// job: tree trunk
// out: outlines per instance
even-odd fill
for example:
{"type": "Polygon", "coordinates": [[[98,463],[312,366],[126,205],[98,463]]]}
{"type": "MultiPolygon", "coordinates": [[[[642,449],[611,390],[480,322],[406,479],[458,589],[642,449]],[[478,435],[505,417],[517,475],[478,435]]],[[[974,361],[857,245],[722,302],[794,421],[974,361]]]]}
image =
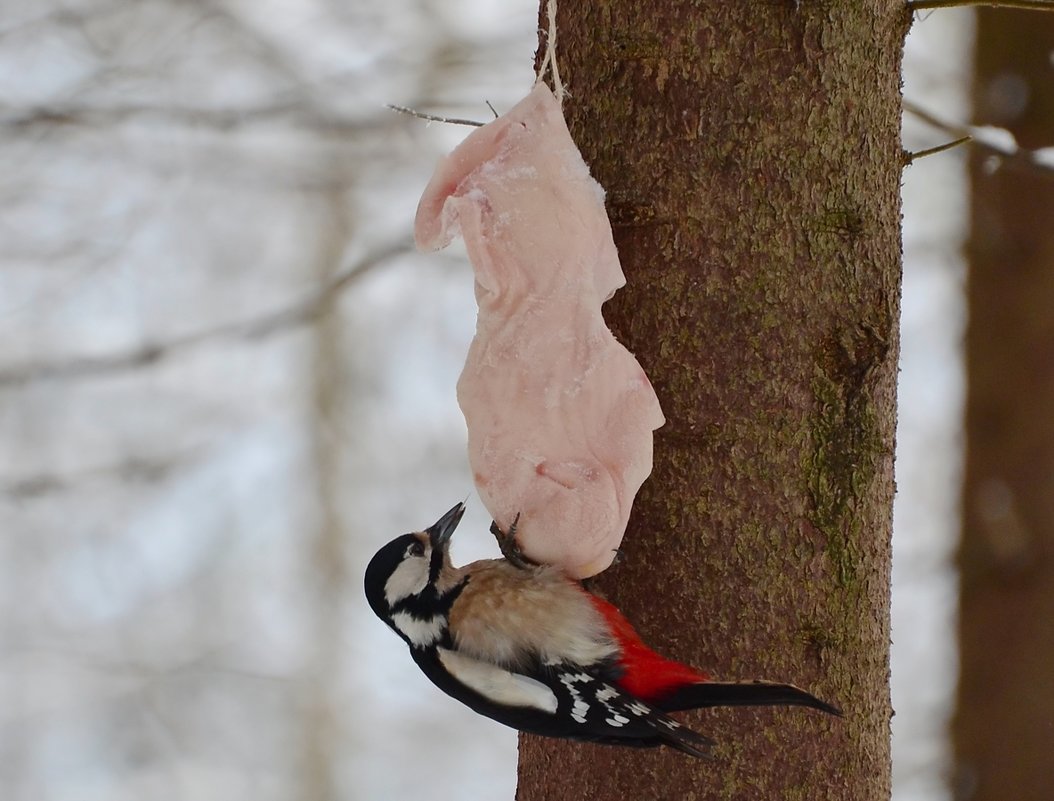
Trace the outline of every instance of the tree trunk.
{"type": "Polygon", "coordinates": [[[570,94],[564,105],[570,129],[594,175],[607,188],[607,205],[628,283],[605,308],[606,320],[648,370],[669,421],[656,435],[655,471],[638,498],[620,564],[600,576],[598,588],[621,607],[656,649],[727,679],[758,677],[794,682],[843,707],[844,720],[801,709],[689,712],[687,723],[718,740],[717,761],[695,760],[670,750],[642,751],[521,737],[518,800],[579,799],[886,799],[890,793],[888,664],[890,551],[900,274],[900,54],[910,19],[900,0],[859,3],[616,0],[559,4],[557,63],[570,94]]]}
{"type": "MultiPolygon", "coordinates": [[[[1051,175],[994,161],[976,150],[971,157],[972,198],[967,345],[966,458],[961,549],[960,652],[961,674],[953,732],[957,764],[957,797],[980,800],[1046,801],[1054,788],[1054,547],[1054,275],[1054,180],[1051,175]]],[[[1007,127],[1023,147],[1050,146],[1054,132],[1054,89],[1049,58],[1054,35],[1054,15],[995,11],[978,14],[974,105],[977,122],[1007,127]]]]}
{"type": "MultiPolygon", "coordinates": [[[[308,422],[312,441],[318,518],[311,539],[310,588],[313,593],[310,602],[313,651],[308,672],[311,680],[304,683],[302,734],[299,739],[301,764],[300,787],[302,797],[311,801],[352,801],[340,792],[338,776],[341,721],[334,711],[341,707],[336,698],[344,666],[345,642],[341,635],[346,624],[339,601],[351,582],[344,552],[347,535],[341,515],[342,483],[341,451],[347,444],[339,435],[342,416],[353,409],[347,398],[348,373],[351,360],[345,351],[343,325],[331,304],[324,306],[312,323],[313,350],[312,381],[308,422]]],[[[314,268],[317,285],[326,285],[338,270],[347,243],[352,238],[348,221],[354,218],[341,188],[334,187],[317,200],[325,208],[319,218],[329,223],[321,226],[314,268]]]]}

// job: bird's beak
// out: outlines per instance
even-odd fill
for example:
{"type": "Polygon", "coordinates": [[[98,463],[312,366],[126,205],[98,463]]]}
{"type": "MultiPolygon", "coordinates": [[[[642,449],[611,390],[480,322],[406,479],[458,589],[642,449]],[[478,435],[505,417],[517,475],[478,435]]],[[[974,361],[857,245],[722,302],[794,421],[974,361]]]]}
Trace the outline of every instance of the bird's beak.
{"type": "Polygon", "coordinates": [[[442,547],[448,542],[459,523],[465,511],[465,503],[458,503],[446,513],[434,524],[425,530],[431,541],[433,548],[442,547]]]}

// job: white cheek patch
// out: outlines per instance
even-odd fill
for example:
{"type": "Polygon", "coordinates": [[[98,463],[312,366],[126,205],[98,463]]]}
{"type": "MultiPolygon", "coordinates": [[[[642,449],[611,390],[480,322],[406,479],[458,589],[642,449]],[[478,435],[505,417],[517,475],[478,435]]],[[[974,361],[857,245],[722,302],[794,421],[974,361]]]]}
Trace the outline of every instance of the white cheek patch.
{"type": "Polygon", "coordinates": [[[527,676],[506,670],[495,665],[469,658],[446,649],[438,649],[438,655],[441,663],[454,678],[494,703],[508,706],[536,708],[549,713],[555,713],[558,705],[557,697],[548,686],[527,676]]]}
{"type": "Polygon", "coordinates": [[[421,557],[411,557],[403,560],[390,575],[384,589],[386,600],[390,606],[405,598],[420,594],[426,587],[429,577],[429,562],[427,558],[421,557]]]}
{"type": "Polygon", "coordinates": [[[446,619],[442,616],[435,616],[427,620],[421,620],[406,612],[398,612],[391,617],[397,629],[405,635],[415,646],[426,647],[436,642],[441,638],[446,625],[446,619]]]}

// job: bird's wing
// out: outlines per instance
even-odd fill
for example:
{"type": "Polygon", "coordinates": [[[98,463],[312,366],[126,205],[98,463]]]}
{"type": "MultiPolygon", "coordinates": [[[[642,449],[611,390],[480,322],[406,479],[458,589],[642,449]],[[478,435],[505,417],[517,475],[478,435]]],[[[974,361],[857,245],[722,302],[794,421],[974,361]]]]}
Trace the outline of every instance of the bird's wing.
{"type": "Polygon", "coordinates": [[[578,729],[575,735],[578,739],[642,746],[665,744],[694,756],[707,758],[713,741],[687,728],[656,708],[599,677],[593,672],[576,665],[557,665],[549,668],[551,678],[549,684],[557,698],[561,712],[569,718],[578,729]]]}
{"type": "Polygon", "coordinates": [[[439,688],[477,713],[522,731],[548,736],[641,747],[650,747],[665,744],[696,757],[708,757],[712,741],[686,728],[662,712],[609,683],[587,669],[576,665],[537,665],[514,670],[467,656],[453,649],[439,648],[413,651],[414,657],[424,672],[439,688]]]}

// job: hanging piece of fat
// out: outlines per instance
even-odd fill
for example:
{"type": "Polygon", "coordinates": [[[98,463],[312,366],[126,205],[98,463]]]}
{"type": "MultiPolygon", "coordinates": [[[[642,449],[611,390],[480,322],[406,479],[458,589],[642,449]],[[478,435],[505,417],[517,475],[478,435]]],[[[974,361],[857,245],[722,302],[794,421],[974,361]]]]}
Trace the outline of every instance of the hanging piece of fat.
{"type": "Polygon", "coordinates": [[[556,565],[580,579],[608,568],[621,542],[637,490],[652,470],[652,432],[665,422],[659,402],[641,365],[614,337],[602,318],[601,305],[625,282],[604,206],[604,191],[592,177],[568,131],[558,101],[542,83],[509,112],[472,133],[440,163],[419,204],[414,232],[419,249],[439,249],[461,233],[475,271],[475,292],[479,308],[477,328],[456,392],[468,427],[469,457],[479,495],[497,524],[506,531],[518,513],[517,542],[525,555],[536,562],[556,565]]]}

